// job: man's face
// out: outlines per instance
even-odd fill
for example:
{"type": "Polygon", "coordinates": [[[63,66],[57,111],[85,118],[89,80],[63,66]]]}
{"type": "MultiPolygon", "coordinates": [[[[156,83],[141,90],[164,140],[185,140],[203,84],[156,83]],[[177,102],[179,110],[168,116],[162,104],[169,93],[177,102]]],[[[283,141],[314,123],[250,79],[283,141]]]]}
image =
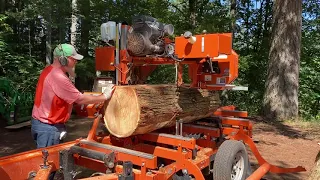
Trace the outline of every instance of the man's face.
{"type": "Polygon", "coordinates": [[[77,63],[77,60],[71,57],[66,58],[68,59],[68,65],[65,67],[62,68],[70,75],[68,76],[75,77],[76,77],[76,75],[74,71],[76,63],[77,63]]]}
{"type": "Polygon", "coordinates": [[[77,63],[77,60],[71,57],[68,57],[68,67],[70,68],[74,68],[77,63]]]}

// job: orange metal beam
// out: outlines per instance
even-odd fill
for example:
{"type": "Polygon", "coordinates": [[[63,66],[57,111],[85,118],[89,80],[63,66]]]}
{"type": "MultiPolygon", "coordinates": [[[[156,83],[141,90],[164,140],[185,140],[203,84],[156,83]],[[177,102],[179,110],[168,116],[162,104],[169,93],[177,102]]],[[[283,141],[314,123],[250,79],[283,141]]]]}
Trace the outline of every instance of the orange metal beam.
{"type": "Polygon", "coordinates": [[[20,179],[27,179],[29,175],[29,173],[38,171],[43,163],[42,152],[42,150],[46,149],[49,152],[48,161],[52,166],[52,171],[56,171],[58,166],[59,168],[59,151],[69,148],[73,145],[78,141],[71,141],[73,142],[69,142],[49,147],[45,148],[38,149],[21,153],[0,158],[0,174],[1,180],[20,179]]]}
{"type": "Polygon", "coordinates": [[[269,171],[271,166],[270,165],[269,163],[266,163],[261,166],[245,180],[259,180],[269,171]]]}
{"type": "MultiPolygon", "coordinates": [[[[132,62],[133,60],[134,65],[138,66],[147,65],[173,65],[177,62],[171,58],[152,57],[132,57],[132,62]]],[[[181,64],[200,64],[196,61],[192,60],[193,61],[183,61],[179,63],[181,64]]],[[[126,60],[125,60],[121,60],[125,63],[129,62],[126,60]]],[[[199,62],[201,59],[203,58],[199,58],[199,62]]]]}
{"type": "Polygon", "coordinates": [[[214,112],[214,115],[217,116],[228,116],[243,117],[248,117],[248,113],[247,111],[243,111],[227,110],[218,110],[214,112]]]}
{"type": "Polygon", "coordinates": [[[149,134],[144,134],[139,136],[139,139],[147,141],[155,142],[163,144],[171,145],[175,146],[179,146],[179,145],[183,148],[194,149],[196,145],[196,140],[194,139],[182,137],[172,135],[155,133],[147,133],[149,134]]]}
{"type": "Polygon", "coordinates": [[[52,165],[48,165],[48,168],[45,169],[43,168],[38,171],[34,179],[35,180],[39,180],[48,179],[51,172],[52,172],[52,168],[53,169],[56,169],[56,167],[53,168],[54,164],[53,163],[53,167],[52,165]]]}
{"type": "Polygon", "coordinates": [[[223,117],[221,118],[222,120],[222,124],[226,124],[236,126],[251,127],[252,125],[252,123],[248,120],[247,119],[235,118],[223,117]]]}
{"type": "Polygon", "coordinates": [[[186,159],[190,158],[191,160],[192,156],[192,152],[191,151],[185,152],[180,152],[177,150],[175,150],[158,146],[154,146],[146,144],[139,144],[133,147],[134,150],[140,151],[152,154],[158,157],[164,158],[176,161],[181,159],[182,158],[186,159]]]}
{"type": "Polygon", "coordinates": [[[96,133],[96,131],[98,127],[100,121],[102,117],[101,113],[99,116],[94,119],[92,127],[89,132],[87,138],[87,140],[91,141],[92,140],[97,140],[96,133]]]}
{"type": "MultiPolygon", "coordinates": [[[[159,180],[164,179],[163,176],[164,178],[164,173],[157,171],[152,171],[144,172],[136,169],[132,169],[133,175],[134,175],[134,179],[141,180],[159,180]]],[[[116,171],[119,175],[120,174],[123,172],[123,166],[121,165],[117,165],[116,167],[116,171]]]]}
{"type": "MultiPolygon", "coordinates": [[[[158,157],[154,156],[150,159],[144,158],[139,156],[139,154],[133,154],[122,152],[115,152],[117,161],[125,161],[130,160],[133,164],[141,166],[143,164],[148,168],[154,169],[157,168],[157,158],[158,157]]],[[[107,149],[86,144],[81,144],[81,147],[87,148],[89,149],[96,150],[100,152],[110,153],[114,151],[113,150],[107,149]]],[[[125,148],[120,148],[123,149],[124,151],[128,150],[125,148]]]]}
{"type": "Polygon", "coordinates": [[[116,173],[112,173],[112,174],[97,176],[87,178],[83,178],[80,180],[118,180],[118,176],[119,177],[116,173]]]}

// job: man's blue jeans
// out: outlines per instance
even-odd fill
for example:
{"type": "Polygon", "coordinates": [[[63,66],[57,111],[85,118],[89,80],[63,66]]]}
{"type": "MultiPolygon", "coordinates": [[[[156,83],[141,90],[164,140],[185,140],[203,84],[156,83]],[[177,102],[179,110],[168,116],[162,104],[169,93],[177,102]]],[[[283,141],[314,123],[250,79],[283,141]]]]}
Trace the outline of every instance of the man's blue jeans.
{"type": "Polygon", "coordinates": [[[35,142],[36,142],[37,148],[41,148],[50,146],[55,145],[60,143],[60,133],[66,129],[65,125],[63,124],[49,125],[51,124],[42,123],[42,122],[38,120],[32,119],[31,122],[31,130],[32,136],[35,142]]]}
{"type": "MultiPolygon", "coordinates": [[[[36,142],[37,148],[41,148],[50,146],[55,145],[60,143],[60,134],[61,132],[66,130],[66,128],[64,124],[58,124],[52,125],[44,123],[38,120],[32,119],[31,122],[31,133],[34,140],[36,142]]],[[[53,180],[56,172],[54,170],[49,176],[49,180],[53,180]]]]}

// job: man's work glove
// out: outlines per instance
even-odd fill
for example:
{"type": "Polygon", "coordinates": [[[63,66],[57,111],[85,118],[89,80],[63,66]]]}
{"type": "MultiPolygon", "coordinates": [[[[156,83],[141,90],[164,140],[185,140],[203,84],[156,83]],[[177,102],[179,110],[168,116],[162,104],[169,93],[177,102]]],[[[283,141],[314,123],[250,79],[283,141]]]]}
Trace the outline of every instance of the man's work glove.
{"type": "Polygon", "coordinates": [[[114,84],[105,84],[107,85],[103,87],[104,91],[103,89],[103,93],[106,98],[106,100],[109,100],[111,97],[115,89],[115,88],[114,84]]]}

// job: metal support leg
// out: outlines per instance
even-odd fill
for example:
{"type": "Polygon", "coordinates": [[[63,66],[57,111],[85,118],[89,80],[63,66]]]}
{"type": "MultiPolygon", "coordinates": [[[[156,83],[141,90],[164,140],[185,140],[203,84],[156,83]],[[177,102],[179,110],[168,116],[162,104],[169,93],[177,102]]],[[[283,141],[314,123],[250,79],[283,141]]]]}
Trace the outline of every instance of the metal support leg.
{"type": "Polygon", "coordinates": [[[74,161],[72,153],[71,153],[67,150],[62,150],[60,153],[60,168],[63,170],[64,180],[73,180],[74,172],[74,161]]]}
{"type": "Polygon", "coordinates": [[[176,135],[179,135],[179,122],[180,121],[176,120],[176,128],[175,126],[176,130],[176,135]]]}
{"type": "Polygon", "coordinates": [[[118,179],[121,180],[133,180],[134,178],[132,171],[133,165],[131,161],[125,161],[123,164],[123,170],[122,174],[120,174],[118,179]]]}
{"type": "Polygon", "coordinates": [[[180,126],[180,136],[183,136],[183,120],[179,120],[180,126]]]}

